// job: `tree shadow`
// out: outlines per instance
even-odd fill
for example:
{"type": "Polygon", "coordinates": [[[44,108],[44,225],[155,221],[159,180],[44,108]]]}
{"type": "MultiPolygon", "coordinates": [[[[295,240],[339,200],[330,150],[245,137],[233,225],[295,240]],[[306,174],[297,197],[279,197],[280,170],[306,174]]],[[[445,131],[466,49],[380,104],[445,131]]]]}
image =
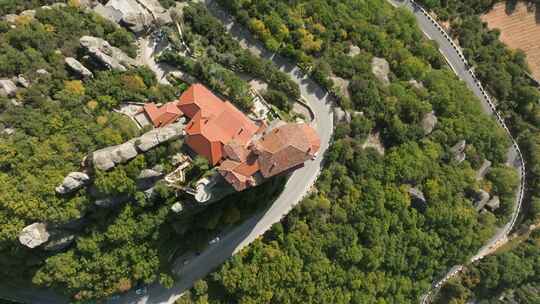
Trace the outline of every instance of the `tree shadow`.
{"type": "Polygon", "coordinates": [[[515,12],[518,2],[518,0],[507,0],[505,4],[505,13],[508,15],[510,15],[515,12]]]}

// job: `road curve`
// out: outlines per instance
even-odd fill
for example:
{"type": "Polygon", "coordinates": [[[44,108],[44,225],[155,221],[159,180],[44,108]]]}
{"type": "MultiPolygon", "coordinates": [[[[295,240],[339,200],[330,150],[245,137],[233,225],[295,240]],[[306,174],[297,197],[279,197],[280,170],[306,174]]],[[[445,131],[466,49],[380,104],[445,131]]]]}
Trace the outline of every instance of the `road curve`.
{"type": "MultiPolygon", "coordinates": [[[[505,129],[508,136],[512,143],[508,156],[508,162],[518,170],[519,174],[520,182],[518,187],[511,220],[492,237],[469,261],[471,263],[477,261],[494,252],[499,246],[507,241],[508,235],[513,228],[518,218],[522,204],[526,184],[525,171],[525,163],[520,149],[517,143],[489,95],[475,75],[474,71],[470,67],[460,48],[456,45],[449,35],[438,22],[431,17],[426,10],[413,0],[388,0],[392,5],[406,8],[413,13],[417,20],[419,26],[426,36],[435,41],[439,44],[439,50],[457,76],[464,81],[471,91],[477,96],[481,103],[483,109],[486,113],[494,116],[501,127],[505,129]]],[[[436,294],[438,290],[447,280],[456,275],[464,269],[464,265],[455,265],[440,279],[433,283],[432,287],[421,299],[421,303],[430,303],[432,296],[436,294]]]]}

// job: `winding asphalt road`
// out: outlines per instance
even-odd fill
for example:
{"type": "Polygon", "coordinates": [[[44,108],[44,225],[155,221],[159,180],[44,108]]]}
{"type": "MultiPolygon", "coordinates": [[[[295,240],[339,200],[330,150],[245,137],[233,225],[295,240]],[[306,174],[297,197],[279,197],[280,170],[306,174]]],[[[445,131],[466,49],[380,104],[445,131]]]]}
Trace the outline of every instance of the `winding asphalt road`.
{"type": "MultiPolygon", "coordinates": [[[[406,8],[414,14],[420,28],[428,38],[437,42],[439,46],[439,50],[457,76],[466,83],[469,88],[480,101],[484,112],[494,116],[501,127],[505,129],[512,145],[508,153],[508,158],[507,163],[518,170],[520,181],[517,191],[511,220],[503,227],[499,229],[496,233],[469,261],[471,263],[475,262],[494,252],[498,248],[508,240],[508,235],[513,228],[519,215],[525,191],[525,163],[520,148],[510,132],[503,119],[492,100],[479,81],[470,67],[458,46],[453,42],[448,34],[422,7],[413,0],[388,0],[392,5],[406,8]]],[[[442,278],[433,283],[432,287],[421,299],[421,303],[429,303],[438,290],[447,280],[456,275],[464,269],[464,265],[456,265],[451,268],[442,278]]]]}

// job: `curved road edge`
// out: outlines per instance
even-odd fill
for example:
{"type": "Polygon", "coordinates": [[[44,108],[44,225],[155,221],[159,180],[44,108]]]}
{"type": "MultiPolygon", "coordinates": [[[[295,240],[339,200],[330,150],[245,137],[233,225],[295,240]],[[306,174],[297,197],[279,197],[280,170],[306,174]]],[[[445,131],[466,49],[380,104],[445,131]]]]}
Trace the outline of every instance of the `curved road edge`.
{"type": "MultiPolygon", "coordinates": [[[[510,221],[491,238],[469,261],[471,263],[475,262],[494,252],[499,246],[505,243],[519,216],[523,200],[526,187],[526,165],[521,150],[491,98],[475,74],[473,70],[460,49],[440,24],[420,5],[413,0],[387,0],[393,5],[397,7],[404,7],[413,13],[417,20],[419,27],[429,39],[435,40],[439,45],[439,50],[446,60],[456,75],[463,80],[480,101],[484,111],[489,114],[494,115],[500,126],[504,128],[512,144],[510,153],[511,163],[518,171],[520,180],[512,215],[510,221]]],[[[425,304],[431,302],[431,298],[435,295],[440,287],[448,280],[459,273],[464,269],[464,265],[455,265],[439,280],[433,283],[432,288],[425,294],[421,297],[421,303],[425,304]]]]}

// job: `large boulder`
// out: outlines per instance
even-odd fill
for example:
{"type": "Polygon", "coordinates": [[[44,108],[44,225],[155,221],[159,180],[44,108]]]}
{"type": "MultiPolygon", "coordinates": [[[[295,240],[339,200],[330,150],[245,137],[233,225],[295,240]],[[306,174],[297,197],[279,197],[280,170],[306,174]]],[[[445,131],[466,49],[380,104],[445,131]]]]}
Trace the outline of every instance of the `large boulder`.
{"type": "Polygon", "coordinates": [[[22,75],[20,75],[15,78],[15,82],[19,85],[24,88],[29,88],[30,84],[30,82],[22,75]]]}
{"type": "Polygon", "coordinates": [[[465,152],[466,146],[466,142],[465,140],[461,140],[453,146],[451,147],[450,151],[454,160],[459,163],[463,162],[465,160],[466,156],[465,152]]]}
{"type": "Polygon", "coordinates": [[[484,160],[483,164],[482,165],[478,170],[476,173],[476,180],[482,180],[485,176],[491,167],[492,163],[492,162],[488,160],[484,160]]]}
{"type": "Polygon", "coordinates": [[[34,248],[48,241],[50,236],[49,231],[48,233],[46,224],[42,223],[34,223],[28,226],[23,229],[19,235],[19,240],[21,244],[29,248],[34,248]]]}
{"type": "Polygon", "coordinates": [[[81,172],[70,172],[64,179],[61,185],[60,185],[55,189],[57,193],[61,194],[65,194],[70,193],[84,186],[90,181],[90,177],[85,173],[81,172]]]}
{"type": "Polygon", "coordinates": [[[72,70],[80,76],[84,78],[91,78],[93,77],[93,73],[77,60],[75,58],[69,57],[65,57],[65,62],[71,70],[72,70]]]}
{"type": "Polygon", "coordinates": [[[110,69],[114,69],[122,71],[126,71],[130,67],[138,66],[139,65],[135,60],[131,58],[121,50],[117,48],[112,46],[105,40],[97,37],[88,36],[84,36],[80,38],[80,43],[83,48],[97,61],[105,66],[110,69]]]}
{"type": "Polygon", "coordinates": [[[487,203],[490,197],[489,193],[482,189],[480,189],[476,194],[476,196],[474,204],[476,210],[479,211],[483,209],[487,203]]]}
{"type": "Polygon", "coordinates": [[[181,118],[178,122],[171,124],[161,128],[154,129],[144,134],[140,137],[135,140],[135,144],[138,149],[145,152],[155,147],[160,144],[170,140],[176,139],[183,135],[185,124],[185,119],[181,118]]]}
{"type": "Polygon", "coordinates": [[[143,169],[137,178],[136,182],[138,190],[146,190],[152,188],[156,182],[160,180],[164,175],[162,172],[151,169],[143,169]]]}
{"type": "Polygon", "coordinates": [[[138,154],[133,140],[122,144],[110,147],[95,151],[92,153],[90,159],[92,160],[94,167],[104,171],[111,169],[117,165],[128,161],[136,157],[138,154]]]}
{"type": "Polygon", "coordinates": [[[433,110],[424,116],[421,123],[423,131],[424,131],[424,135],[429,135],[434,129],[438,121],[438,119],[433,110]]]}
{"type": "Polygon", "coordinates": [[[415,201],[425,204],[427,202],[426,200],[423,192],[417,188],[413,187],[408,188],[408,192],[414,202],[415,201]]]}
{"type": "Polygon", "coordinates": [[[336,123],[342,122],[349,123],[351,122],[351,114],[340,107],[337,106],[333,108],[333,112],[334,120],[336,123]]]}
{"type": "Polygon", "coordinates": [[[13,97],[15,94],[17,90],[17,87],[13,81],[8,79],[0,79],[0,96],[7,97],[13,97]]]}
{"type": "Polygon", "coordinates": [[[500,198],[497,196],[493,196],[486,204],[486,206],[492,211],[494,211],[500,207],[500,198]]]}
{"type": "Polygon", "coordinates": [[[98,5],[94,7],[94,11],[101,16],[114,22],[120,24],[127,26],[130,30],[136,33],[140,33],[154,25],[163,25],[172,22],[172,20],[167,10],[162,7],[158,0],[110,0],[104,5],[98,5]]]}
{"type": "Polygon", "coordinates": [[[389,63],[383,58],[373,57],[372,62],[372,72],[378,80],[382,82],[385,85],[389,85],[390,83],[389,77],[390,69],[389,63]]]}

